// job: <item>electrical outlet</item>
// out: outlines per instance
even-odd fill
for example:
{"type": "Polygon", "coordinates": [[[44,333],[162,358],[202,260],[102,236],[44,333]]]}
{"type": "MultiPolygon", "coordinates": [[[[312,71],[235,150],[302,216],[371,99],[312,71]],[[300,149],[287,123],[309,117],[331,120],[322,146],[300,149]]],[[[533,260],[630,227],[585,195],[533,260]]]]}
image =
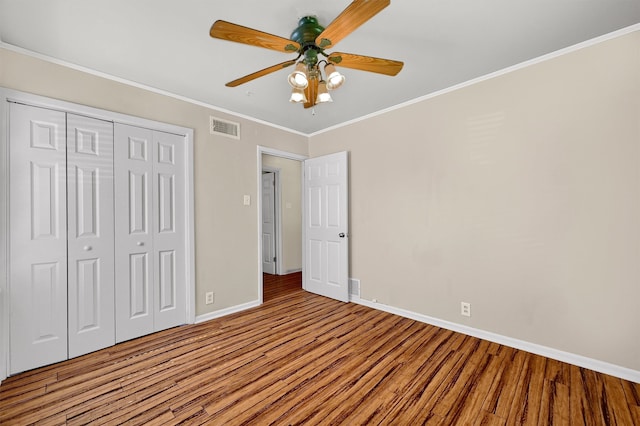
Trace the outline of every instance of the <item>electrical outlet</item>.
{"type": "Polygon", "coordinates": [[[205,304],[213,304],[214,302],[214,292],[207,292],[205,295],[205,304]]]}
{"type": "Polygon", "coordinates": [[[461,315],[469,317],[471,316],[471,304],[466,302],[461,302],[461,315]]]}

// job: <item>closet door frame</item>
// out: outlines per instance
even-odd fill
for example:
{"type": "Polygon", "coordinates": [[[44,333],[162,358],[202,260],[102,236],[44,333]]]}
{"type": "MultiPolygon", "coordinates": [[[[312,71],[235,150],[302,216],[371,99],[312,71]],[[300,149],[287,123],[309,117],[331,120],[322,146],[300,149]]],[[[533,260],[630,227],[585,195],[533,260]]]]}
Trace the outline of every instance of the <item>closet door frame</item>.
{"type": "MultiPolygon", "coordinates": [[[[8,236],[9,226],[8,220],[9,202],[9,147],[8,128],[9,102],[14,102],[71,113],[108,121],[142,127],[179,135],[184,138],[185,150],[185,180],[183,190],[176,192],[184,195],[185,217],[184,229],[185,241],[185,272],[186,298],[186,323],[191,324],[195,322],[195,251],[194,220],[193,129],[104,110],[0,87],[0,235],[8,236]]],[[[0,239],[0,382],[8,376],[9,358],[9,245],[8,237],[0,239]]]]}

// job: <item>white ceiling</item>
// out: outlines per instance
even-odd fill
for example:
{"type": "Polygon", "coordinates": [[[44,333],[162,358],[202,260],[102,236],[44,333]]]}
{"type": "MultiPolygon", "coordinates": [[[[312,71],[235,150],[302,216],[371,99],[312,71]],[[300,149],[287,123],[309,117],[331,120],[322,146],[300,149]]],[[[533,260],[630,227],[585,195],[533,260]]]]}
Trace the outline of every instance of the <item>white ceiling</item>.
{"type": "Polygon", "coordinates": [[[288,102],[290,89],[286,80],[289,70],[282,70],[234,88],[224,87],[227,82],[296,56],[211,38],[208,31],[215,20],[221,19],[288,38],[302,16],[315,15],[325,27],[349,4],[351,0],[276,0],[0,0],[0,40],[4,43],[201,102],[217,108],[257,119],[304,134],[310,134],[408,101],[640,22],[640,0],[395,0],[385,9],[330,50],[398,60],[405,62],[403,70],[395,77],[342,68],[347,83],[332,93],[335,102],[316,106],[315,112],[288,102]]]}

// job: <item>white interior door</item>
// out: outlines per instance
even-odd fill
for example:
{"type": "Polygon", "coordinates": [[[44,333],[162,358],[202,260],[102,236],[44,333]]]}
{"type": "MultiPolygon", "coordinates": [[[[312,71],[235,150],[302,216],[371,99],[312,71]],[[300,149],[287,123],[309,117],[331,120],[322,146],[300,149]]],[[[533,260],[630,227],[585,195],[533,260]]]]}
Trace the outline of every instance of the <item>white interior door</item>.
{"type": "Polygon", "coordinates": [[[348,256],[348,157],[346,151],[325,156],[304,160],[305,244],[305,268],[303,276],[303,286],[305,290],[342,301],[348,302],[348,275],[349,271],[348,256]]]}
{"type": "Polygon", "coordinates": [[[262,173],[262,236],[263,272],[271,274],[276,274],[276,259],[275,208],[275,173],[271,172],[262,173]]]}
{"type": "Polygon", "coordinates": [[[10,107],[10,152],[9,173],[11,185],[9,198],[10,250],[10,373],[13,374],[33,368],[67,359],[67,246],[65,113],[12,103],[10,107]]]}
{"type": "Polygon", "coordinates": [[[154,207],[151,211],[153,216],[153,265],[155,269],[153,276],[153,299],[154,332],[186,323],[186,287],[185,214],[185,196],[183,192],[186,177],[185,168],[185,154],[184,137],[177,135],[153,130],[152,140],[153,166],[153,183],[152,187],[154,207]]]}
{"type": "Polygon", "coordinates": [[[154,329],[152,302],[152,283],[154,279],[153,256],[153,246],[151,209],[153,205],[152,186],[152,130],[115,123],[114,129],[115,185],[115,209],[116,319],[116,341],[119,342],[152,333],[154,329]]]}
{"type": "Polygon", "coordinates": [[[185,195],[180,190],[185,187],[185,148],[182,136],[117,123],[114,128],[115,138],[115,177],[116,199],[115,207],[116,249],[116,341],[120,342],[186,323],[186,302],[185,195]]]}
{"type": "Polygon", "coordinates": [[[113,123],[67,113],[67,147],[68,287],[69,357],[75,357],[115,344],[114,291],[114,276],[113,143],[113,123]]]}

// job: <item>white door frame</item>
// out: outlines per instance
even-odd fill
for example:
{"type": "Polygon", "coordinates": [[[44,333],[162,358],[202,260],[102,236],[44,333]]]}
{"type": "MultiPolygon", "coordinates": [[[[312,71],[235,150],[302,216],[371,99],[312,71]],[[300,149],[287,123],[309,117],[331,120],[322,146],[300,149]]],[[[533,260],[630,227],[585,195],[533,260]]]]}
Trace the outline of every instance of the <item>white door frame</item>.
{"type": "MultiPolygon", "coordinates": [[[[263,285],[262,262],[262,180],[261,176],[263,171],[262,158],[263,154],[294,160],[302,162],[308,158],[308,156],[257,145],[257,190],[258,202],[256,202],[258,227],[257,239],[258,253],[258,269],[259,273],[258,286],[259,304],[263,304],[263,285]]],[[[278,235],[277,261],[276,272],[283,271],[280,262],[282,258],[281,249],[282,245],[280,231],[280,218],[278,217],[276,226],[279,230],[275,231],[278,235]]],[[[276,203],[279,203],[279,198],[281,191],[277,187],[276,203]]],[[[301,167],[301,182],[303,178],[304,167],[301,167]]],[[[304,263],[305,255],[303,250],[303,274],[304,272],[304,263]]],[[[302,213],[304,216],[304,204],[302,207],[302,213]]],[[[281,210],[277,207],[277,211],[281,210]]]]}
{"type": "MultiPolygon", "coordinates": [[[[267,166],[263,166],[262,172],[269,172],[274,173],[274,195],[275,193],[274,202],[275,238],[276,251],[275,274],[278,275],[283,272],[282,255],[282,245],[281,198],[281,191],[280,170],[281,169],[267,166]]],[[[263,202],[261,198],[259,202],[263,202]]]]}
{"type": "MultiPolygon", "coordinates": [[[[30,105],[82,115],[99,119],[158,130],[183,136],[186,148],[185,159],[187,173],[184,191],[186,211],[185,218],[185,239],[187,292],[186,303],[186,323],[195,323],[195,244],[194,221],[194,179],[193,168],[194,158],[193,154],[194,136],[193,129],[132,116],[125,114],[104,110],[0,87],[0,235],[8,235],[9,184],[8,179],[8,116],[9,112],[8,101],[13,101],[30,105]]],[[[0,300],[0,382],[7,377],[8,368],[9,332],[8,261],[8,238],[1,238],[0,243],[0,300]]]]}

